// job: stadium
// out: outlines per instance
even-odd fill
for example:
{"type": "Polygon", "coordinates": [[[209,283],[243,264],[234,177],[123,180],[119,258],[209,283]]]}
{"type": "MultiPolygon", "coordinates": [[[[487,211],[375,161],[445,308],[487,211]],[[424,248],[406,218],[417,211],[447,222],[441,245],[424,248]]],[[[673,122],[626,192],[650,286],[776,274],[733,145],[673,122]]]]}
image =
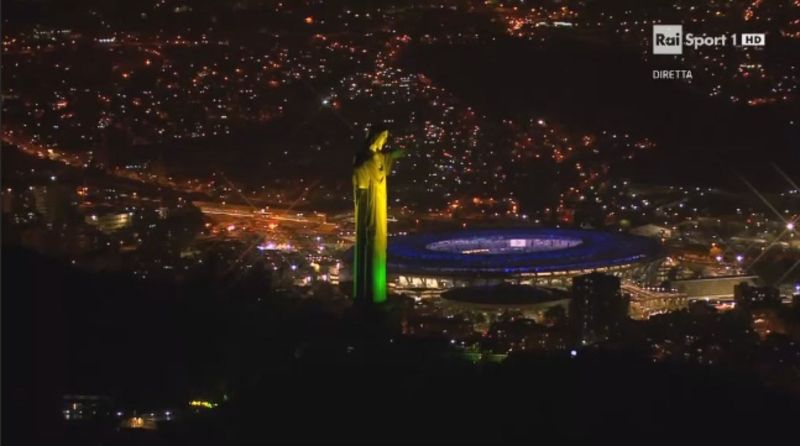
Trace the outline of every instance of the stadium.
{"type": "Polygon", "coordinates": [[[415,234],[390,238],[388,250],[388,270],[390,286],[397,292],[419,295],[438,294],[451,288],[471,286],[489,286],[504,283],[523,285],[538,285],[561,288],[570,286],[572,277],[593,272],[602,272],[645,282],[652,281],[664,255],[660,243],[653,239],[616,232],[585,230],[540,228],[496,229],[415,234]]]}
{"type": "Polygon", "coordinates": [[[493,322],[503,317],[508,313],[517,314],[524,318],[542,322],[547,311],[555,307],[563,308],[564,314],[568,314],[570,297],[569,292],[553,288],[546,288],[537,286],[517,285],[505,283],[497,285],[455,288],[442,292],[439,306],[445,315],[460,316],[466,314],[481,313],[483,322],[479,331],[485,332],[493,322]]]}

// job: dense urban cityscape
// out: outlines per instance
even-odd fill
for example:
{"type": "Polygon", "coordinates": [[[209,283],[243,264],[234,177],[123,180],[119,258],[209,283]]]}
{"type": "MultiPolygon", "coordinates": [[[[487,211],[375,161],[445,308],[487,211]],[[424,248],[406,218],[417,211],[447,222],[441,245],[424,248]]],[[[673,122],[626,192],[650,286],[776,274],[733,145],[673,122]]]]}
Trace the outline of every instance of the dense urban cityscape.
{"type": "Polygon", "coordinates": [[[194,0],[99,1],[9,0],[2,3],[2,270],[3,440],[21,444],[255,444],[271,442],[483,442],[504,440],[626,438],[788,438],[800,405],[800,1],[464,0],[362,2],[354,0],[194,0]],[[363,239],[357,173],[365,148],[394,157],[382,176],[388,234],[381,252],[389,299],[357,300],[363,239]],[[731,45],[723,38],[678,42],[679,55],[658,54],[654,37],[660,24],[682,24],[682,36],[755,36],[731,45]],[[385,142],[366,144],[381,129],[389,132],[385,142]]]}

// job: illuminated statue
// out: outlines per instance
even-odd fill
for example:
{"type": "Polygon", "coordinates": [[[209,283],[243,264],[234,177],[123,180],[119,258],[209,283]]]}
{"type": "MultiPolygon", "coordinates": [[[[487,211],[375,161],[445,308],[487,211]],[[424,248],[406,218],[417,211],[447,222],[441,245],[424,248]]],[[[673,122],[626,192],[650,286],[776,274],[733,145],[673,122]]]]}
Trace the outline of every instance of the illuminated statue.
{"type": "Polygon", "coordinates": [[[366,302],[379,303],[386,301],[387,291],[386,263],[387,251],[387,178],[394,160],[403,155],[403,151],[399,150],[384,152],[383,147],[388,138],[388,131],[382,130],[367,140],[369,145],[356,154],[354,165],[353,178],[355,208],[356,238],[353,266],[354,296],[357,302],[368,303],[366,302]]]}

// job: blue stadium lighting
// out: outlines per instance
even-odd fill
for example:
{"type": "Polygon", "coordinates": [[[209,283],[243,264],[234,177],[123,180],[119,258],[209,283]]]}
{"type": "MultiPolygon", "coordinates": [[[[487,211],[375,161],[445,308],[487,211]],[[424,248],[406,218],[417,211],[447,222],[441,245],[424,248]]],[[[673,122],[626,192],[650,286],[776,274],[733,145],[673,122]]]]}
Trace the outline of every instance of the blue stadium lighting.
{"type": "Polygon", "coordinates": [[[391,238],[388,249],[389,269],[392,273],[415,272],[473,274],[509,274],[557,272],[576,270],[587,270],[648,262],[663,257],[661,245],[653,239],[616,232],[589,230],[528,228],[524,229],[474,230],[441,233],[427,233],[391,238]]]}

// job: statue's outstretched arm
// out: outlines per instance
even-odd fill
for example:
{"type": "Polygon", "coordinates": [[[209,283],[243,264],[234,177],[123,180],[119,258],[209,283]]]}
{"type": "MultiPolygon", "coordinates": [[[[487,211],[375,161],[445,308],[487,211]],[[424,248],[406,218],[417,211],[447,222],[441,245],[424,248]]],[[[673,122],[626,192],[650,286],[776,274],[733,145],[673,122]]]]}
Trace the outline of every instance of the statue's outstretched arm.
{"type": "Polygon", "coordinates": [[[388,153],[389,156],[391,160],[393,160],[406,156],[407,152],[405,149],[395,149],[388,153]]]}

